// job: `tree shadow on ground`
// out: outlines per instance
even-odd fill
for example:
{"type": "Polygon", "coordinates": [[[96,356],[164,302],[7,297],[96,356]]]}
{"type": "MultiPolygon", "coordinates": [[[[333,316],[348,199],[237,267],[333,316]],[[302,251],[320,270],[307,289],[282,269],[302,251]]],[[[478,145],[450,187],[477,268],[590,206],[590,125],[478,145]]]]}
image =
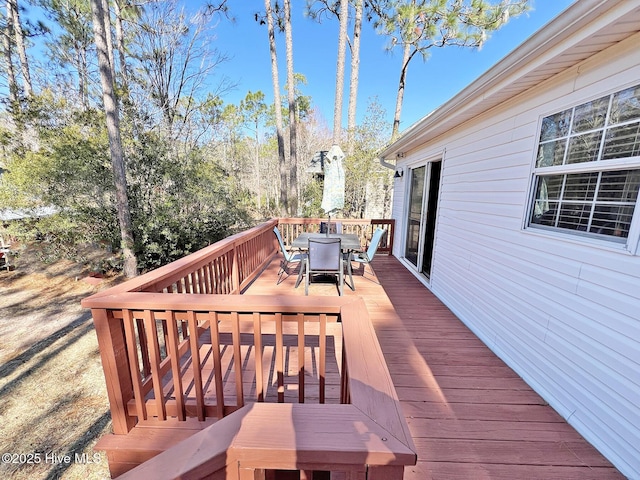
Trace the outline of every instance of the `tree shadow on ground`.
{"type": "Polygon", "coordinates": [[[72,464],[85,462],[88,463],[98,463],[100,460],[91,455],[83,455],[83,451],[95,440],[103,434],[109,425],[111,420],[110,413],[107,411],[97,418],[85,432],[77,438],[75,442],[69,446],[64,454],[71,457],[71,462],[67,463],[60,463],[50,470],[45,480],[55,480],[61,478],[63,473],[70,468],[72,464]]]}
{"type": "Polygon", "coordinates": [[[45,366],[47,362],[84,336],[89,331],[93,329],[92,317],[89,312],[83,314],[70,324],[58,330],[43,340],[39,341],[23,352],[6,363],[0,366],[0,378],[5,378],[14,372],[24,364],[38,354],[44,351],[54,343],[63,337],[73,332],[73,336],[69,337],[64,343],[38,360],[38,362],[9,383],[0,388],[0,397],[10,392],[14,387],[18,383],[32,374],[37,370],[45,366]]]}

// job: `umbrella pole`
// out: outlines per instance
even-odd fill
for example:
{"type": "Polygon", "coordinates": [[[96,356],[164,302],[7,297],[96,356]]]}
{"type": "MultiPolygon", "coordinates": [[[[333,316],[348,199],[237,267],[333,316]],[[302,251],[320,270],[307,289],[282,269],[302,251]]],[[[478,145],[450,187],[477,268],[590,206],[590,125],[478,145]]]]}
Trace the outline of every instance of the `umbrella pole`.
{"type": "Polygon", "coordinates": [[[328,216],[328,220],[326,232],[326,236],[329,237],[330,229],[330,220],[331,216],[329,212],[328,216]]]}

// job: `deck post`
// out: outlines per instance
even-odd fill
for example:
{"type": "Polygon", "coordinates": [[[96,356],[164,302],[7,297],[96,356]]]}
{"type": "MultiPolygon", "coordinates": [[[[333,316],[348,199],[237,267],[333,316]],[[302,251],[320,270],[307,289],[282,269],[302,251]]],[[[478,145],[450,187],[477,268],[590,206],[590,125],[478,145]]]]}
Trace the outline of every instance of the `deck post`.
{"type": "Polygon", "coordinates": [[[243,467],[239,467],[239,480],[266,480],[266,473],[265,469],[243,467]]]}
{"type": "Polygon", "coordinates": [[[404,473],[404,465],[394,466],[388,466],[369,466],[367,470],[367,480],[402,480],[404,473]]]}
{"type": "Polygon", "coordinates": [[[109,400],[114,434],[126,434],[134,427],[137,422],[135,418],[128,415],[127,410],[127,402],[133,398],[133,387],[130,377],[126,345],[126,341],[123,322],[108,314],[107,309],[92,309],[93,322],[97,336],[102,365],[104,371],[107,391],[109,400]]]}

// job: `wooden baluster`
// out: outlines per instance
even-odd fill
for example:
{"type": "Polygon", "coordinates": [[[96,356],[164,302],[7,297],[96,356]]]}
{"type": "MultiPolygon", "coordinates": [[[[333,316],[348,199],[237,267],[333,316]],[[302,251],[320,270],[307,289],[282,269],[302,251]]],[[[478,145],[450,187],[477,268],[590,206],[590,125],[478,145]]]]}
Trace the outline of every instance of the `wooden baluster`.
{"type": "Polygon", "coordinates": [[[238,244],[235,251],[236,263],[234,267],[237,271],[236,275],[236,279],[234,279],[234,292],[238,294],[240,293],[240,285],[242,281],[244,274],[244,270],[246,262],[245,251],[245,244],[238,244]]]}
{"type": "Polygon", "coordinates": [[[284,403],[284,356],[283,333],[282,314],[277,312],[276,317],[276,367],[277,383],[278,403],[284,403]]]}
{"type": "Polygon", "coordinates": [[[345,344],[343,338],[342,349],[342,359],[341,366],[342,364],[341,381],[340,401],[342,404],[346,404],[350,403],[350,397],[348,387],[348,361],[346,353],[345,344]]]}
{"type": "Polygon", "coordinates": [[[195,270],[189,274],[189,276],[191,284],[191,293],[195,294],[200,293],[199,290],[199,277],[198,272],[199,271],[195,270]]]}
{"type": "Polygon", "coordinates": [[[225,405],[222,373],[220,348],[218,312],[209,312],[209,324],[212,349],[212,356],[214,371],[214,377],[216,392],[216,402],[217,416],[219,419],[223,418],[225,405]]]}
{"type": "Polygon", "coordinates": [[[254,312],[253,316],[254,324],[254,354],[255,360],[256,382],[256,386],[257,402],[263,402],[265,391],[263,375],[263,353],[261,321],[260,313],[254,312]]]}
{"type": "Polygon", "coordinates": [[[220,268],[221,294],[229,294],[229,281],[230,275],[227,274],[229,270],[228,265],[229,261],[228,260],[229,253],[227,251],[221,259],[220,268]]]}
{"type": "Polygon", "coordinates": [[[230,253],[228,251],[224,256],[223,261],[221,265],[221,277],[224,285],[222,293],[225,294],[230,294],[231,287],[230,272],[231,272],[229,258],[230,253]]]}
{"type": "Polygon", "coordinates": [[[211,273],[211,263],[209,263],[204,266],[205,283],[206,291],[207,294],[212,294],[214,293],[213,289],[211,273]]]}
{"type": "Polygon", "coordinates": [[[241,342],[239,324],[239,316],[237,312],[233,312],[231,316],[232,322],[233,354],[234,358],[235,380],[236,386],[237,406],[240,407],[244,406],[243,382],[242,367],[241,342]]]}
{"type": "Polygon", "coordinates": [[[228,287],[227,285],[228,277],[226,273],[227,268],[226,268],[228,253],[226,253],[219,258],[218,271],[218,279],[220,283],[219,292],[221,294],[228,294],[228,287]]]}
{"type": "Polygon", "coordinates": [[[148,341],[152,380],[156,407],[156,415],[162,420],[166,420],[166,407],[160,370],[160,352],[156,322],[154,312],[149,310],[145,310],[143,315],[148,341]]]}
{"type": "Polygon", "coordinates": [[[211,266],[212,284],[213,292],[211,293],[217,294],[221,293],[220,292],[219,267],[220,259],[218,257],[213,260],[211,266]]]}
{"type": "Polygon", "coordinates": [[[182,338],[182,340],[186,340],[189,336],[188,330],[188,326],[187,321],[183,320],[180,323],[182,338]]]}
{"type": "Polygon", "coordinates": [[[327,318],[326,314],[321,314],[319,321],[319,346],[320,350],[319,355],[319,363],[318,367],[319,373],[319,403],[325,403],[326,379],[326,338],[327,318]]]}
{"type": "Polygon", "coordinates": [[[188,311],[187,313],[189,333],[189,340],[192,360],[193,378],[196,397],[197,416],[200,421],[204,421],[205,417],[204,397],[199,347],[198,328],[196,314],[194,311],[188,311]]]}
{"type": "Polygon", "coordinates": [[[218,262],[215,258],[210,264],[211,285],[212,291],[211,293],[214,294],[218,293],[219,283],[217,277],[217,266],[218,262]]]}
{"type": "Polygon", "coordinates": [[[167,328],[167,323],[165,319],[164,318],[161,322],[163,336],[164,352],[164,357],[162,354],[162,349],[161,352],[161,358],[163,359],[167,357],[169,355],[168,350],[167,343],[168,345],[168,336],[169,336],[167,328]]]}
{"type": "Polygon", "coordinates": [[[196,293],[200,294],[204,293],[202,276],[202,272],[201,269],[197,269],[193,272],[194,284],[194,293],[196,293]]]}
{"type": "Polygon", "coordinates": [[[142,381],[138,356],[138,346],[136,339],[133,313],[129,310],[125,308],[122,312],[127,349],[127,355],[129,362],[130,372],[134,394],[138,419],[147,420],[147,410],[143,392],[142,391],[142,381]]]}
{"type": "Polygon", "coordinates": [[[143,373],[145,377],[149,376],[151,373],[151,368],[150,363],[147,337],[143,323],[143,319],[139,318],[136,321],[141,354],[143,367],[143,373]]]}
{"type": "Polygon", "coordinates": [[[239,271],[240,267],[239,250],[236,246],[232,252],[232,265],[231,274],[232,286],[231,284],[232,289],[230,293],[240,294],[240,273],[239,271]]]}
{"type": "Polygon", "coordinates": [[[166,321],[168,333],[167,348],[170,358],[174,389],[174,395],[176,403],[177,415],[178,420],[182,421],[186,420],[186,414],[183,388],[180,367],[180,357],[178,351],[178,335],[177,322],[173,311],[166,311],[167,318],[166,321]]]}
{"type": "Polygon", "coordinates": [[[300,313],[297,315],[298,325],[298,359],[299,381],[299,403],[304,403],[305,397],[304,393],[305,359],[305,346],[304,323],[304,314],[300,313]]]}
{"type": "Polygon", "coordinates": [[[204,294],[208,293],[208,289],[206,279],[206,265],[205,265],[198,269],[200,286],[200,292],[198,293],[204,294]]]}

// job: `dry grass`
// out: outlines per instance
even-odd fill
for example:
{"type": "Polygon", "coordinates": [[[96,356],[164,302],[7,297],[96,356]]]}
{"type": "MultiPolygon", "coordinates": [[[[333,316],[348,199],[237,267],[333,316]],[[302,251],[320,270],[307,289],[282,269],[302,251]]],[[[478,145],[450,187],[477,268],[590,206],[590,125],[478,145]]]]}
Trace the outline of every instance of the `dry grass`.
{"type": "Polygon", "coordinates": [[[27,479],[109,479],[106,457],[92,449],[99,436],[110,431],[111,423],[107,396],[96,338],[90,313],[80,307],[80,300],[101,288],[82,281],[87,269],[67,261],[44,264],[26,251],[15,261],[17,268],[12,272],[0,271],[0,453],[4,455],[0,467],[0,478],[27,479]],[[6,453],[15,455],[6,463],[6,453]],[[82,453],[91,463],[83,461],[82,453]]]}

